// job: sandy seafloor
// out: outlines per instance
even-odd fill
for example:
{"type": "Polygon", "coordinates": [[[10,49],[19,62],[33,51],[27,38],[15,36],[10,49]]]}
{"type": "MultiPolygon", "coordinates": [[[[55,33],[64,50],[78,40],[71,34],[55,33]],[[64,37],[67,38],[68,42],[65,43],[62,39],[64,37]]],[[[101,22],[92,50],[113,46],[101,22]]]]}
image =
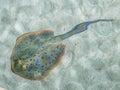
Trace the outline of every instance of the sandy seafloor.
{"type": "Polygon", "coordinates": [[[101,22],[91,25],[88,30],[80,34],[75,35],[63,41],[64,44],[66,44],[66,50],[61,63],[53,70],[47,78],[41,81],[31,81],[20,77],[12,72],[10,68],[10,60],[11,52],[17,38],[24,33],[29,32],[48,29],[53,30],[55,35],[62,34],[69,31],[72,27],[79,23],[86,21],[98,19],[102,18],[107,19],[113,19],[120,20],[120,0],[0,0],[0,87],[4,88],[7,90],[120,90],[120,33],[120,21],[110,22],[101,22]]]}

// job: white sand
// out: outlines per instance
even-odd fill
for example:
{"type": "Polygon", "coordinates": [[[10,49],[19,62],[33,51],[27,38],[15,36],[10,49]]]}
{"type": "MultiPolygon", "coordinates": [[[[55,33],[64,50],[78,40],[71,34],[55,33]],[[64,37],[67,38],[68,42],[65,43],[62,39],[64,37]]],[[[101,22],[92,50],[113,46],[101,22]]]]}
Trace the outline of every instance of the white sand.
{"type": "Polygon", "coordinates": [[[75,25],[84,21],[94,20],[102,18],[107,19],[116,19],[116,20],[120,19],[120,0],[0,0],[0,58],[0,86],[8,90],[120,90],[120,33],[120,22],[116,21],[112,23],[110,22],[108,23],[102,22],[94,24],[89,27],[88,31],[73,36],[63,41],[66,45],[66,51],[62,61],[59,66],[55,68],[45,80],[41,81],[33,81],[27,80],[13,73],[10,68],[10,57],[12,49],[15,43],[17,37],[27,32],[42,30],[47,29],[52,29],[56,35],[62,34],[68,31],[75,25]]]}

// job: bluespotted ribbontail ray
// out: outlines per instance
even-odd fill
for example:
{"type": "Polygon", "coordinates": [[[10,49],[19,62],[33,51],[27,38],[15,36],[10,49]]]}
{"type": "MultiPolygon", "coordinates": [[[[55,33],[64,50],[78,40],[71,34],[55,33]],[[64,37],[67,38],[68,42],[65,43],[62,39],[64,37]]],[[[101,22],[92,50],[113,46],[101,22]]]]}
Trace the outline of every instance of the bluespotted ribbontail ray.
{"type": "Polygon", "coordinates": [[[87,30],[89,25],[102,21],[108,22],[114,20],[104,19],[97,19],[99,20],[84,22],[79,24],[74,27],[73,28],[73,29],[66,33],[61,35],[55,36],[54,37],[54,32],[50,30],[39,31],[33,32],[28,33],[24,34],[17,38],[16,43],[13,49],[11,57],[11,68],[12,72],[13,72],[18,75],[27,79],[34,80],[39,80],[43,79],[49,75],[50,71],[60,63],[61,59],[64,54],[65,50],[65,45],[60,42],[61,41],[73,35],[87,30]]]}

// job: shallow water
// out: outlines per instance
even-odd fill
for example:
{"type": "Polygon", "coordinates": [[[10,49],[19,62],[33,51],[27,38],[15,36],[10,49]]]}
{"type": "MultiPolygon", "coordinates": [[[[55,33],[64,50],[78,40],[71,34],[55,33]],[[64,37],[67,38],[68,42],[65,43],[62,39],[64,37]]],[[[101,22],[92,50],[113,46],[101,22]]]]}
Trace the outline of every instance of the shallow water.
{"type": "Polygon", "coordinates": [[[68,31],[75,25],[82,22],[87,21],[103,18],[107,19],[111,18],[116,20],[120,19],[120,0],[97,0],[99,1],[93,0],[58,0],[60,1],[52,0],[19,0],[21,1],[15,0],[0,0],[0,58],[0,87],[4,88],[7,90],[120,90],[120,33],[120,22],[116,21],[111,23],[102,22],[91,25],[88,30],[80,34],[75,35],[63,41],[64,44],[66,44],[66,50],[61,63],[55,68],[45,80],[39,81],[31,81],[18,76],[11,71],[10,66],[10,56],[17,37],[25,33],[34,31],[43,30],[49,29],[54,31],[56,35],[62,34],[68,31]]]}

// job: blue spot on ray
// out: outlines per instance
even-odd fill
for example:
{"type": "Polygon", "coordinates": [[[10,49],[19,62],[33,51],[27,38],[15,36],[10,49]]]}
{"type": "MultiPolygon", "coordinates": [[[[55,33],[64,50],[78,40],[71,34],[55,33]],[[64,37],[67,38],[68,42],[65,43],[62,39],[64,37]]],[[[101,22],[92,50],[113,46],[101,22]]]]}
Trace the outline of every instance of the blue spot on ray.
{"type": "Polygon", "coordinates": [[[44,59],[44,56],[41,56],[42,59],[44,59]]]}
{"type": "Polygon", "coordinates": [[[48,63],[51,64],[51,62],[48,63]]]}
{"type": "Polygon", "coordinates": [[[33,43],[36,44],[36,42],[33,43]]]}
{"type": "Polygon", "coordinates": [[[20,46],[17,47],[20,48],[20,46]]]}
{"type": "Polygon", "coordinates": [[[62,51],[64,49],[61,47],[58,49],[62,51]]]}
{"type": "Polygon", "coordinates": [[[44,52],[44,54],[47,54],[47,52],[44,52]]]}
{"type": "Polygon", "coordinates": [[[28,60],[25,61],[28,62],[28,60]]]}
{"type": "Polygon", "coordinates": [[[34,57],[36,56],[35,54],[34,57]]]}
{"type": "Polygon", "coordinates": [[[30,42],[32,42],[32,38],[30,38],[30,42]]]}
{"type": "Polygon", "coordinates": [[[32,50],[35,50],[35,48],[32,48],[32,50]]]}
{"type": "Polygon", "coordinates": [[[32,59],[29,60],[32,61],[32,59]]]}
{"type": "Polygon", "coordinates": [[[15,59],[18,59],[18,56],[16,54],[15,59]]]}
{"type": "Polygon", "coordinates": [[[32,64],[31,63],[28,70],[29,72],[32,68],[32,64]]]}
{"type": "Polygon", "coordinates": [[[42,72],[42,77],[44,74],[44,72],[42,72]]]}
{"type": "Polygon", "coordinates": [[[22,45],[22,48],[24,48],[24,45],[22,45]]]}
{"type": "Polygon", "coordinates": [[[27,50],[29,50],[28,46],[26,49],[27,50]]]}
{"type": "Polygon", "coordinates": [[[55,50],[52,50],[52,52],[55,52],[55,50]]]}
{"type": "Polygon", "coordinates": [[[27,70],[30,71],[30,69],[27,70]]]}
{"type": "Polygon", "coordinates": [[[52,60],[52,62],[55,62],[55,60],[52,60]]]}
{"type": "Polygon", "coordinates": [[[49,55],[52,56],[53,56],[53,54],[49,55]]]}
{"type": "Polygon", "coordinates": [[[24,58],[21,58],[21,60],[24,60],[24,58]]]}
{"type": "Polygon", "coordinates": [[[29,51],[28,54],[29,55],[32,53],[29,51]]]}
{"type": "Polygon", "coordinates": [[[38,58],[35,63],[36,66],[40,66],[38,58]]]}
{"type": "Polygon", "coordinates": [[[28,42],[25,43],[28,44],[28,42]]]}
{"type": "Polygon", "coordinates": [[[40,71],[37,72],[40,73],[40,71]]]}
{"type": "Polygon", "coordinates": [[[58,49],[59,47],[60,46],[55,47],[58,49]]]}
{"type": "Polygon", "coordinates": [[[27,53],[24,53],[24,57],[26,54],[27,53]]]}

